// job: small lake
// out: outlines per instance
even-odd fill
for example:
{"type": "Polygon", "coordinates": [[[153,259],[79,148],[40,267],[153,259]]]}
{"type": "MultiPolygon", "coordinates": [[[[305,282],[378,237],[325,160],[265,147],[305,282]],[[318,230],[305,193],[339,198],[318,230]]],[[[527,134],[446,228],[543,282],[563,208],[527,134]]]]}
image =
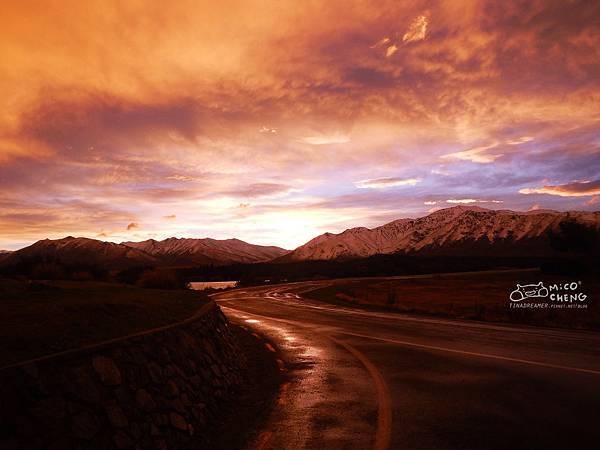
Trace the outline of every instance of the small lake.
{"type": "Polygon", "coordinates": [[[217,289],[224,289],[234,287],[237,285],[238,281],[223,281],[205,282],[199,281],[201,282],[189,282],[190,289],[194,290],[217,289]]]}

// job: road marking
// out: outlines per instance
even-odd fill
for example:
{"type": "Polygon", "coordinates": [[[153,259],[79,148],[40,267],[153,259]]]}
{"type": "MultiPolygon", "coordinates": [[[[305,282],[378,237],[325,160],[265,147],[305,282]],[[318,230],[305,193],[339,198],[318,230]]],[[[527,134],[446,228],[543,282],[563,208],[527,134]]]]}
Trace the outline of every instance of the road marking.
{"type": "MultiPolygon", "coordinates": [[[[268,320],[309,328],[321,333],[330,340],[346,349],[351,354],[364,366],[372,379],[376,388],[378,408],[378,419],[373,450],[388,450],[390,445],[391,435],[392,414],[390,393],[384,378],[374,364],[361,352],[349,344],[333,337],[325,332],[332,332],[339,333],[338,329],[329,327],[323,327],[317,328],[298,322],[282,319],[278,319],[253,313],[243,312],[252,316],[261,317],[268,320]]],[[[278,400],[279,405],[285,405],[289,383],[284,383],[280,389],[280,396],[278,400]]],[[[283,362],[280,358],[276,360],[281,370],[285,370],[283,362]]],[[[277,352],[270,343],[265,343],[265,347],[273,352],[277,352]]],[[[224,309],[239,313],[241,311],[225,306],[220,306],[224,309]]]]}
{"type": "MultiPolygon", "coordinates": [[[[359,337],[401,345],[427,349],[472,356],[518,363],[536,366],[596,375],[600,375],[600,371],[596,370],[542,362],[498,355],[454,349],[450,348],[393,339],[379,337],[370,335],[348,332],[340,328],[331,330],[333,333],[359,337]]],[[[245,313],[271,320],[278,322],[286,323],[317,330],[313,325],[291,320],[281,319],[243,311],[245,313]]],[[[222,308],[231,310],[240,313],[242,311],[237,309],[225,306],[219,306],[222,308]]]]}
{"type": "Polygon", "coordinates": [[[376,367],[365,355],[349,344],[335,338],[328,336],[332,341],[346,349],[350,353],[361,362],[372,378],[376,388],[378,405],[378,419],[374,445],[372,450],[388,450],[390,445],[391,437],[392,416],[391,399],[389,390],[383,377],[376,367]]]}
{"type": "MultiPolygon", "coordinates": [[[[379,312],[353,308],[342,306],[335,307],[328,304],[315,304],[314,301],[299,296],[292,301],[283,302],[286,306],[303,309],[311,309],[333,313],[337,315],[344,314],[356,316],[371,317],[392,321],[403,321],[434,324],[438,324],[446,326],[457,326],[476,329],[484,329],[504,331],[517,330],[522,333],[533,335],[551,336],[557,334],[557,330],[551,329],[534,328],[530,327],[526,328],[520,327],[514,324],[508,324],[497,325],[489,323],[483,323],[469,322],[459,319],[436,319],[425,317],[418,317],[407,315],[399,311],[379,312]]],[[[592,332],[585,330],[569,330],[563,329],[558,332],[561,335],[569,335],[570,339],[580,336],[584,333],[588,334],[592,332]]],[[[239,297],[242,299],[266,299],[278,300],[272,297],[266,296],[255,297],[239,297]]]]}
{"type": "MultiPolygon", "coordinates": [[[[424,317],[417,317],[406,315],[400,312],[396,312],[384,313],[357,309],[353,309],[346,307],[335,307],[322,305],[309,304],[310,300],[299,297],[293,300],[303,300],[302,302],[298,301],[292,302],[282,302],[274,297],[264,296],[244,296],[244,297],[216,300],[220,306],[227,302],[246,299],[273,300],[282,303],[286,306],[303,309],[311,309],[335,313],[336,315],[345,314],[353,316],[372,317],[391,321],[393,323],[396,321],[402,321],[444,325],[445,326],[456,326],[467,328],[506,331],[514,330],[531,335],[553,336],[557,334],[556,330],[538,328],[540,329],[518,327],[512,324],[497,325],[486,323],[470,323],[460,319],[435,319],[424,317]]],[[[570,338],[576,338],[584,333],[588,334],[592,332],[581,330],[560,330],[560,335],[569,335],[570,338]]]]}
{"type": "Polygon", "coordinates": [[[477,352],[468,351],[437,346],[417,343],[386,338],[377,337],[358,333],[347,332],[340,329],[336,334],[340,334],[359,337],[401,345],[440,351],[459,354],[479,357],[513,362],[544,367],[578,372],[596,375],[600,375],[600,371],[595,370],[562,365],[511,357],[477,352]]]}

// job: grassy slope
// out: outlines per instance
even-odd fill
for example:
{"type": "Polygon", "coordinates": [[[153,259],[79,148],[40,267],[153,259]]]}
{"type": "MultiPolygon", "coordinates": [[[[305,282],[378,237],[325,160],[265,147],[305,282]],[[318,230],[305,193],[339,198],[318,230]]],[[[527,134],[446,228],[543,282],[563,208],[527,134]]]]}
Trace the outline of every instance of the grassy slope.
{"type": "Polygon", "coordinates": [[[192,315],[208,298],[198,291],[145,289],[117,284],[93,282],[59,282],[30,284],[9,280],[0,280],[0,366],[130,334],[180,321],[192,315]]]}
{"type": "Polygon", "coordinates": [[[600,281],[593,278],[583,278],[575,276],[561,277],[542,275],[537,273],[523,274],[508,273],[506,274],[467,274],[448,276],[435,275],[431,278],[385,281],[375,279],[371,280],[357,281],[319,289],[303,294],[310,298],[331,303],[360,305],[366,307],[399,311],[399,312],[496,322],[519,323],[533,325],[572,328],[600,329],[600,308],[597,301],[600,293],[600,281]],[[516,283],[526,284],[544,281],[545,285],[573,280],[582,282],[583,290],[588,296],[587,309],[569,310],[521,310],[509,309],[509,294],[515,287],[516,283]]]}

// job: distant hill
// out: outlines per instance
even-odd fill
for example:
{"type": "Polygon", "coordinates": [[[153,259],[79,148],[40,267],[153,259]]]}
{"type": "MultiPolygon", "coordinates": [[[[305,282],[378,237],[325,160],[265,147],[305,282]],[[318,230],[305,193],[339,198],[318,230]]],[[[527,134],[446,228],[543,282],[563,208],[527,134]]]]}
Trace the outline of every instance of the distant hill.
{"type": "MultiPolygon", "coordinates": [[[[341,261],[362,260],[360,273],[387,273],[386,264],[400,264],[402,273],[410,271],[406,265],[411,257],[428,258],[428,269],[450,271],[454,268],[443,262],[471,258],[478,261],[473,267],[486,266],[488,260],[506,258],[528,259],[566,257],[577,263],[579,257],[596,258],[600,253],[600,212],[558,212],[549,210],[525,212],[459,206],[440,210],[418,219],[400,219],[372,229],[361,227],[349,229],[339,234],[325,233],[290,252],[279,247],[254,245],[237,239],[218,240],[210,239],[169,238],[162,241],[150,240],[139,242],[110,243],[92,239],[70,237],[54,240],[44,239],[28,247],[12,252],[0,252],[0,273],[7,275],[24,275],[33,278],[93,278],[106,279],[109,273],[128,273],[133,277],[149,268],[176,266],[181,271],[196,267],[205,275],[234,274],[240,278],[252,272],[265,279],[271,279],[273,273],[282,273],[281,279],[287,277],[278,266],[282,263],[293,263],[300,266],[291,269],[296,277],[315,272],[315,261],[330,262],[334,265],[341,261]],[[214,274],[209,270],[212,265],[214,274]]],[[[351,270],[344,272],[341,267],[329,267],[321,272],[336,276],[357,269],[355,263],[351,270]]]]}
{"type": "Polygon", "coordinates": [[[12,252],[7,250],[0,250],[0,262],[8,257],[12,252]]]}
{"type": "Polygon", "coordinates": [[[563,249],[570,250],[592,251],[591,245],[597,247],[600,230],[600,213],[542,211],[518,212],[507,210],[492,210],[476,207],[457,206],[437,211],[419,219],[400,219],[372,229],[362,227],[349,229],[339,234],[326,233],[317,237],[277,260],[283,262],[363,258],[378,254],[391,254],[395,253],[449,256],[549,256],[563,249]]]}
{"type": "Polygon", "coordinates": [[[237,239],[218,240],[214,239],[169,238],[161,241],[157,241],[152,239],[140,242],[123,242],[122,245],[142,251],[159,259],[162,263],[172,265],[205,265],[209,264],[220,265],[240,263],[251,263],[268,261],[285,255],[288,251],[278,247],[254,245],[237,239]]]}
{"type": "Polygon", "coordinates": [[[29,274],[38,271],[45,273],[49,270],[93,270],[108,271],[129,269],[135,267],[153,266],[158,263],[156,258],[142,251],[123,245],[85,238],[66,237],[62,239],[52,240],[48,239],[40,240],[32,245],[10,253],[0,260],[0,268],[4,272],[11,272],[29,274]]]}
{"type": "Polygon", "coordinates": [[[64,276],[71,277],[75,274],[95,278],[107,273],[135,269],[165,266],[187,266],[220,265],[269,261],[284,255],[287,251],[277,247],[254,245],[235,239],[222,240],[206,239],[184,239],[170,238],[163,241],[150,240],[139,242],[111,243],[93,239],[78,237],[68,237],[56,240],[44,239],[17,251],[0,254],[0,273],[17,274],[41,278],[60,278],[64,276]]]}

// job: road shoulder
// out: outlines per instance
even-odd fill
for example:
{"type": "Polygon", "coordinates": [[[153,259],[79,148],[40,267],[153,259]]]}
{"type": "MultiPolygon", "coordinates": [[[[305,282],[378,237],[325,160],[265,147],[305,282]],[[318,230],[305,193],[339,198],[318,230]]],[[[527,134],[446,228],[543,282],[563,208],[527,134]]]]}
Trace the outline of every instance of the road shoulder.
{"type": "Polygon", "coordinates": [[[247,370],[246,379],[235,400],[225,407],[224,420],[214,432],[212,440],[214,450],[240,450],[253,448],[252,443],[260,441],[260,433],[263,429],[273,409],[275,408],[280,387],[284,381],[285,376],[279,369],[276,355],[266,347],[263,338],[258,339],[249,329],[236,324],[231,324],[231,330],[241,351],[247,359],[247,370]]]}

